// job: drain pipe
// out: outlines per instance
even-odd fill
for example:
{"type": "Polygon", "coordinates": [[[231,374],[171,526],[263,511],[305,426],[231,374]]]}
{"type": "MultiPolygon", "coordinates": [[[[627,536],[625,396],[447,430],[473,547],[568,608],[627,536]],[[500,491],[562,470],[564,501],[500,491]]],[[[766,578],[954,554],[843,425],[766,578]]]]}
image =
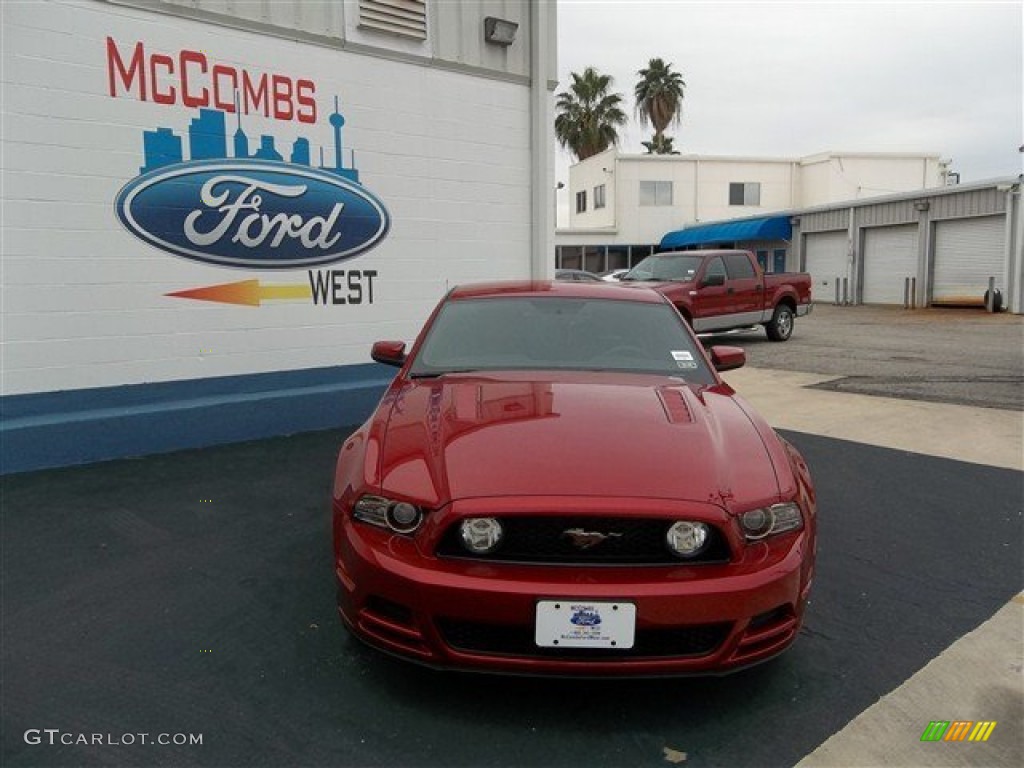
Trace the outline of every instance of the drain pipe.
{"type": "Polygon", "coordinates": [[[553,53],[551,41],[555,36],[556,17],[554,4],[543,0],[536,0],[530,3],[530,126],[531,166],[531,243],[530,275],[534,279],[549,279],[553,278],[555,220],[551,217],[554,210],[554,172],[551,159],[553,154],[549,139],[551,134],[552,116],[551,91],[548,85],[549,63],[553,53]]]}

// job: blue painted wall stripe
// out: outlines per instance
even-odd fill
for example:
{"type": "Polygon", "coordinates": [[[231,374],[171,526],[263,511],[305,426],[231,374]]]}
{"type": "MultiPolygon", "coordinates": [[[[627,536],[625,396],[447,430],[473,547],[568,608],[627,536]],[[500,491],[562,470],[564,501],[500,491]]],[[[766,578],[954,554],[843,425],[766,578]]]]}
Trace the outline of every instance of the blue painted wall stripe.
{"type": "Polygon", "coordinates": [[[8,396],[0,398],[0,474],[79,464],[359,424],[370,414],[396,370],[376,364],[358,365],[114,387],[8,396]]]}

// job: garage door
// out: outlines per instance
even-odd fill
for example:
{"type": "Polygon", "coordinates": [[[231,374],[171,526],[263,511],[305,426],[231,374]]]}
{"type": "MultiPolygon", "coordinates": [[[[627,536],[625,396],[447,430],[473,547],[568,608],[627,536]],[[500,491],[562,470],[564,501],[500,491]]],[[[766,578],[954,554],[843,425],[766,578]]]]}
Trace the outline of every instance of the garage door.
{"type": "Polygon", "coordinates": [[[870,228],[865,230],[864,249],[864,268],[862,302],[866,303],[883,304],[903,304],[905,278],[917,276],[918,270],[918,224],[870,228]]]}
{"type": "Polygon", "coordinates": [[[988,285],[989,276],[996,277],[996,287],[1005,290],[1003,283],[1005,256],[1005,217],[1000,215],[952,221],[937,222],[935,230],[935,264],[932,295],[934,303],[977,303],[983,301],[988,285]]]}
{"type": "Polygon", "coordinates": [[[846,231],[821,233],[808,233],[805,238],[806,271],[810,273],[812,280],[812,299],[823,302],[834,301],[836,296],[836,279],[848,277],[848,239],[846,231]]]}

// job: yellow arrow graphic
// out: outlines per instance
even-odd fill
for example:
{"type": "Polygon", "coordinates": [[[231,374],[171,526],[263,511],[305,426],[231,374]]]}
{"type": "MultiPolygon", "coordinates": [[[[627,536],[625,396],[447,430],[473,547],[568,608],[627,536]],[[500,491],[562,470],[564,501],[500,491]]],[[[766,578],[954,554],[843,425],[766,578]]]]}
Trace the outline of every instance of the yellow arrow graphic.
{"type": "Polygon", "coordinates": [[[257,278],[238,282],[202,287],[169,293],[165,296],[248,306],[260,306],[264,300],[287,300],[310,299],[312,295],[310,286],[306,284],[261,284],[257,278]]]}

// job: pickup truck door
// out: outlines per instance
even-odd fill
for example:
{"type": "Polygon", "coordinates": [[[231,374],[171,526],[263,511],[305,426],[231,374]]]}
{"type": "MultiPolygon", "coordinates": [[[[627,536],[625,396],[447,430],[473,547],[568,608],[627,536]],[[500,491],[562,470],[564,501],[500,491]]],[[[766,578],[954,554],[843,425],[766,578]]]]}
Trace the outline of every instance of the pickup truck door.
{"type": "Polygon", "coordinates": [[[720,256],[715,256],[704,263],[702,273],[698,277],[692,301],[696,328],[700,329],[701,324],[700,320],[728,314],[731,310],[732,298],[727,291],[728,277],[724,262],[720,256]],[[707,283],[712,282],[722,280],[716,285],[707,283]]]}
{"type": "MultiPolygon", "coordinates": [[[[724,256],[727,273],[726,291],[731,303],[730,313],[740,315],[755,313],[760,314],[764,309],[765,281],[762,273],[755,266],[749,254],[745,253],[731,253],[724,256]]],[[[752,318],[748,322],[757,322],[758,318],[752,318]]]]}

